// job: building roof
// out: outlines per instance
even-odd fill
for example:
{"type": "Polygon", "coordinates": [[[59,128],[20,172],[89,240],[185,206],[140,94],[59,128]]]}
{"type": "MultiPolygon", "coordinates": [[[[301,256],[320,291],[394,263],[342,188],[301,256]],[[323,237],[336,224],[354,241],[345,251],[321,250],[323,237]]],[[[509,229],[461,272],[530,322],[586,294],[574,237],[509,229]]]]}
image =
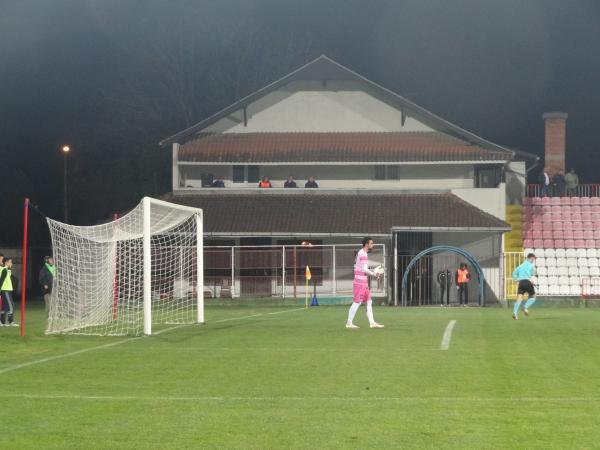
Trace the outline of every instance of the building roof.
{"type": "Polygon", "coordinates": [[[536,156],[525,152],[517,152],[489,141],[445,120],[433,113],[390,90],[368,79],[324,55],[317,58],[278,80],[239,100],[222,110],[190,127],[167,138],[160,142],[159,146],[165,146],[175,143],[183,143],[211,125],[245,107],[268,94],[294,81],[301,80],[319,80],[325,82],[332,80],[350,80],[358,82],[368,93],[402,111],[403,115],[414,117],[436,130],[462,139],[493,151],[505,152],[512,156],[516,153],[520,156],[530,159],[540,159],[536,156]]]}
{"type": "Polygon", "coordinates": [[[344,132],[334,133],[284,132],[282,133],[241,133],[207,134],[181,145],[178,156],[180,162],[225,163],[300,163],[333,162],[345,163],[354,162],[410,162],[453,161],[506,161],[512,159],[506,152],[492,151],[439,132],[344,132]]]}
{"type": "Polygon", "coordinates": [[[396,230],[429,231],[509,231],[510,225],[450,193],[375,194],[369,193],[345,193],[316,190],[279,193],[266,191],[244,193],[238,192],[229,194],[225,190],[218,193],[166,194],[163,198],[168,201],[204,209],[204,231],[206,235],[248,236],[271,235],[390,235],[392,227],[396,230]]]}

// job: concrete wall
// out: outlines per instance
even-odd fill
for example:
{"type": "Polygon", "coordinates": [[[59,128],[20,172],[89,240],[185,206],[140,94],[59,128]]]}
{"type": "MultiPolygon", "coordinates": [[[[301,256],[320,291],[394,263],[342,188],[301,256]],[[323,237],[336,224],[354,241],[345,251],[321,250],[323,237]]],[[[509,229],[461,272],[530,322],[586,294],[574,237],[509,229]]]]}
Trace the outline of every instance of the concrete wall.
{"type": "MultiPolygon", "coordinates": [[[[463,249],[469,252],[481,265],[486,282],[486,300],[498,300],[502,298],[503,292],[500,277],[501,234],[497,233],[478,233],[449,232],[445,233],[433,233],[433,245],[452,245],[463,249]]],[[[469,296],[472,302],[477,298],[476,289],[476,284],[474,283],[469,296]]],[[[436,266],[434,258],[434,274],[441,270],[442,266],[436,266]]],[[[471,269],[472,278],[475,272],[471,269]]]]}
{"type": "Polygon", "coordinates": [[[401,111],[374,97],[363,91],[358,83],[350,81],[342,81],[328,82],[326,86],[317,81],[296,81],[259,99],[246,107],[247,126],[243,121],[243,109],[209,127],[204,131],[213,132],[349,132],[423,131],[430,131],[432,129],[408,115],[403,126],[401,111]]]}
{"type": "MultiPolygon", "coordinates": [[[[441,190],[456,189],[486,191],[486,189],[473,189],[473,165],[431,165],[413,166],[405,165],[399,167],[399,180],[375,180],[375,166],[371,165],[364,166],[356,165],[345,166],[341,165],[309,166],[261,166],[259,170],[260,176],[265,175],[269,176],[274,187],[283,187],[284,182],[288,175],[293,175],[301,188],[309,176],[314,175],[320,187],[327,188],[361,188],[384,189],[437,189],[441,190]]],[[[241,188],[245,187],[255,188],[257,184],[232,183],[232,166],[216,166],[180,165],[181,178],[185,180],[185,186],[201,187],[200,177],[202,173],[212,173],[216,176],[220,175],[225,177],[225,186],[241,188]]],[[[462,194],[478,200],[486,194],[479,194],[466,192],[462,194]]],[[[486,201],[479,201],[484,206],[486,201]]]]}
{"type": "Polygon", "coordinates": [[[479,188],[457,189],[452,189],[452,193],[482,210],[502,220],[504,220],[506,216],[506,188],[503,182],[501,183],[498,188],[479,188]]]}

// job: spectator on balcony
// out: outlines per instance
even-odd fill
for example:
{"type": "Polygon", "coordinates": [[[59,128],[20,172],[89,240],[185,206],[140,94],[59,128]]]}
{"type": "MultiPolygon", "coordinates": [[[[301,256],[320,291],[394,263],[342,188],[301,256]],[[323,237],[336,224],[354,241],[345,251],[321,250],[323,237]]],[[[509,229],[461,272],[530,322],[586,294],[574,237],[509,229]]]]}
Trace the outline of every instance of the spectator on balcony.
{"type": "Polygon", "coordinates": [[[312,176],[310,176],[305,184],[304,188],[317,188],[319,187],[315,180],[316,179],[312,176]]]}
{"type": "Polygon", "coordinates": [[[284,184],[284,188],[297,188],[297,185],[295,181],[294,180],[293,176],[288,176],[288,177],[284,184]]]}
{"type": "Polygon", "coordinates": [[[547,168],[545,168],[540,174],[539,181],[541,189],[540,192],[540,196],[543,197],[547,196],[550,194],[551,182],[550,176],[547,168]]]}
{"type": "Polygon", "coordinates": [[[571,168],[570,172],[566,174],[565,179],[566,183],[567,195],[570,197],[577,195],[577,191],[579,184],[579,180],[578,176],[575,172],[575,168],[571,168]]]}
{"type": "Polygon", "coordinates": [[[223,176],[217,176],[215,180],[213,181],[212,186],[214,188],[224,188],[225,186],[224,180],[223,176]]]}
{"type": "Polygon", "coordinates": [[[552,178],[553,195],[559,197],[563,197],[565,194],[565,186],[566,184],[565,177],[561,171],[558,171],[552,178]]]}
{"type": "Polygon", "coordinates": [[[263,177],[259,183],[258,186],[260,188],[272,188],[272,185],[270,181],[268,176],[263,176],[263,177]]]}

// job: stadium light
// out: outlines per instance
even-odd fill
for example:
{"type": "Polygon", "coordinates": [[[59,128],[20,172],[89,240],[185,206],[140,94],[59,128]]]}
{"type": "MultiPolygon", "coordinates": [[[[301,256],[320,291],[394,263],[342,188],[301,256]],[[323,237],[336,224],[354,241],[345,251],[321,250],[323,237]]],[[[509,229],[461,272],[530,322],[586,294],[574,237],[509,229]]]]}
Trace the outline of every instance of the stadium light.
{"type": "Polygon", "coordinates": [[[68,224],[68,197],[67,182],[68,172],[67,157],[71,150],[70,145],[62,145],[62,151],[64,159],[63,158],[64,163],[63,170],[63,192],[64,222],[68,224]]]}

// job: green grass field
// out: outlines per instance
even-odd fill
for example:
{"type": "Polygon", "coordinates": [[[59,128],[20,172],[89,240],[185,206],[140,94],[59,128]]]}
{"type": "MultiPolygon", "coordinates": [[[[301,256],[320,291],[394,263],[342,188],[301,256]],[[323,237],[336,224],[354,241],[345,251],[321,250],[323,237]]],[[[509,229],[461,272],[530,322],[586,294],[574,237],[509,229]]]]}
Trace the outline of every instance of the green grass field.
{"type": "Polygon", "coordinates": [[[342,448],[451,448],[579,449],[600,448],[600,309],[535,309],[530,317],[514,322],[506,308],[375,308],[375,317],[387,327],[381,331],[368,329],[363,310],[356,316],[360,330],[344,330],[347,307],[334,306],[305,309],[271,307],[209,307],[206,325],[175,328],[152,337],[132,338],[117,337],[43,336],[43,310],[30,310],[28,337],[22,341],[16,328],[0,328],[1,449],[237,448],[241,449],[342,448]],[[457,320],[448,350],[439,350],[445,328],[450,320],[457,320]]]}

